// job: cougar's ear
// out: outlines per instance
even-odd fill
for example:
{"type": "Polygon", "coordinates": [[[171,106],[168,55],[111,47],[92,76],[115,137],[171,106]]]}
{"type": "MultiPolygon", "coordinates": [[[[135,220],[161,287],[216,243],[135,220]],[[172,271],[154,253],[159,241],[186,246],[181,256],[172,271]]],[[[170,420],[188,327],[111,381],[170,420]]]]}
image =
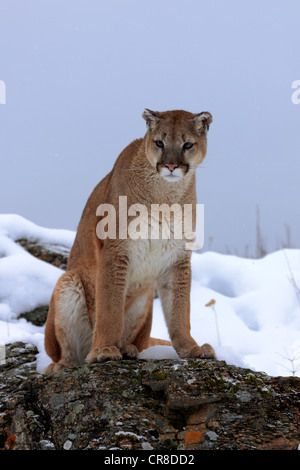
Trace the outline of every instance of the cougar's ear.
{"type": "Polygon", "coordinates": [[[197,130],[197,131],[206,133],[209,129],[209,127],[211,123],[213,120],[212,116],[209,112],[205,111],[198,114],[193,118],[193,121],[197,130]]]}
{"type": "Polygon", "coordinates": [[[142,116],[145,119],[148,129],[152,130],[160,120],[160,114],[161,113],[152,111],[146,108],[145,108],[143,113],[142,116]]]}

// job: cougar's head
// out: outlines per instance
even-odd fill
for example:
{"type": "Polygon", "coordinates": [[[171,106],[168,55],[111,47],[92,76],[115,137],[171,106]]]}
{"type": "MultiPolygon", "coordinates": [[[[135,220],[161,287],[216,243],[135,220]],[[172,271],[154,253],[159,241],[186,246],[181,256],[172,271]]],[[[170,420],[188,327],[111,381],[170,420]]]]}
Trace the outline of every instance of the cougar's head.
{"type": "Polygon", "coordinates": [[[155,112],[148,109],[144,109],[143,117],[146,121],[148,131],[145,137],[146,141],[146,151],[147,157],[150,163],[164,179],[170,182],[175,182],[181,179],[191,170],[195,169],[204,160],[207,150],[207,132],[212,121],[212,115],[208,112],[202,112],[198,114],[194,114],[184,111],[177,111],[155,112]]]}

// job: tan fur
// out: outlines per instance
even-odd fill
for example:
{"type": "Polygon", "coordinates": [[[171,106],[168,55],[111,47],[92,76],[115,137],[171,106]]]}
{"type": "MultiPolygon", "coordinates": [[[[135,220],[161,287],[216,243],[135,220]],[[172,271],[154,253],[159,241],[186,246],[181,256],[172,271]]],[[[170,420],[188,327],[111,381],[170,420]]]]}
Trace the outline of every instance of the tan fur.
{"type": "MultiPolygon", "coordinates": [[[[87,201],[70,255],[66,272],[57,282],[51,300],[45,333],[45,349],[53,361],[45,372],[49,372],[76,365],[126,357],[137,357],[139,351],[155,344],[171,344],[165,341],[150,338],[154,289],[157,286],[172,344],[180,357],[216,357],[213,348],[209,345],[198,346],[190,334],[190,323],[191,251],[186,250],[185,239],[118,239],[99,239],[96,230],[100,217],[95,214],[99,204],[112,204],[117,210],[117,230],[119,226],[118,212],[119,196],[127,196],[128,207],[134,204],[143,204],[151,214],[151,204],[192,204],[194,209],[196,204],[195,169],[205,158],[207,147],[206,134],[212,119],[208,112],[194,114],[183,111],[154,112],[146,109],[143,114],[148,129],[144,138],[133,141],[119,156],[112,170],[96,187],[87,201]]],[[[146,224],[151,225],[151,216],[147,217],[146,224]]]]}

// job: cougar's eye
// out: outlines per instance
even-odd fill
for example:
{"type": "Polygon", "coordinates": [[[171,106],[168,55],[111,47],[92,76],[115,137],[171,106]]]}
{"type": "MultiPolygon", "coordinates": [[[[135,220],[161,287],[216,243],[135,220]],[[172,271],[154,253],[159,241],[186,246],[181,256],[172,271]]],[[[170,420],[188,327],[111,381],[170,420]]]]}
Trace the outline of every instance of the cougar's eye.
{"type": "Polygon", "coordinates": [[[164,147],[164,143],[160,140],[156,140],[155,142],[157,147],[161,148],[164,147]]]}
{"type": "Polygon", "coordinates": [[[192,148],[194,144],[190,142],[186,142],[185,144],[184,142],[183,148],[186,149],[190,149],[192,148]]]}

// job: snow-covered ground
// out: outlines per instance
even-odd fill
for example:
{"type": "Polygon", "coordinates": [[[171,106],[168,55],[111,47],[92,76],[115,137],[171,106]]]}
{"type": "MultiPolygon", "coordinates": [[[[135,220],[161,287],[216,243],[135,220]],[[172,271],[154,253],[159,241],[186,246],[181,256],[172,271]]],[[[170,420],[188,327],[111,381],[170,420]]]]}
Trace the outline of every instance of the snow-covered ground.
{"type": "MultiPolygon", "coordinates": [[[[286,249],[278,251],[258,260],[246,259],[234,256],[219,254],[213,252],[193,253],[192,260],[191,323],[192,334],[199,344],[208,342],[215,348],[218,358],[228,363],[264,372],[273,376],[300,375],[300,249],[286,249]]],[[[14,341],[23,341],[35,344],[39,350],[37,369],[41,373],[50,361],[44,350],[44,327],[37,327],[23,319],[18,319],[19,314],[29,311],[39,306],[48,304],[56,281],[64,271],[32,256],[14,241],[23,238],[35,240],[43,244],[71,248],[75,235],[72,231],[44,228],[38,226],[18,215],[0,215],[0,356],[4,356],[5,344],[14,341]]],[[[161,309],[160,302],[157,298],[154,305],[154,315],[152,336],[168,340],[168,335],[161,309]]],[[[142,358],[178,358],[172,347],[164,346],[156,346],[141,353],[142,358]]]]}

